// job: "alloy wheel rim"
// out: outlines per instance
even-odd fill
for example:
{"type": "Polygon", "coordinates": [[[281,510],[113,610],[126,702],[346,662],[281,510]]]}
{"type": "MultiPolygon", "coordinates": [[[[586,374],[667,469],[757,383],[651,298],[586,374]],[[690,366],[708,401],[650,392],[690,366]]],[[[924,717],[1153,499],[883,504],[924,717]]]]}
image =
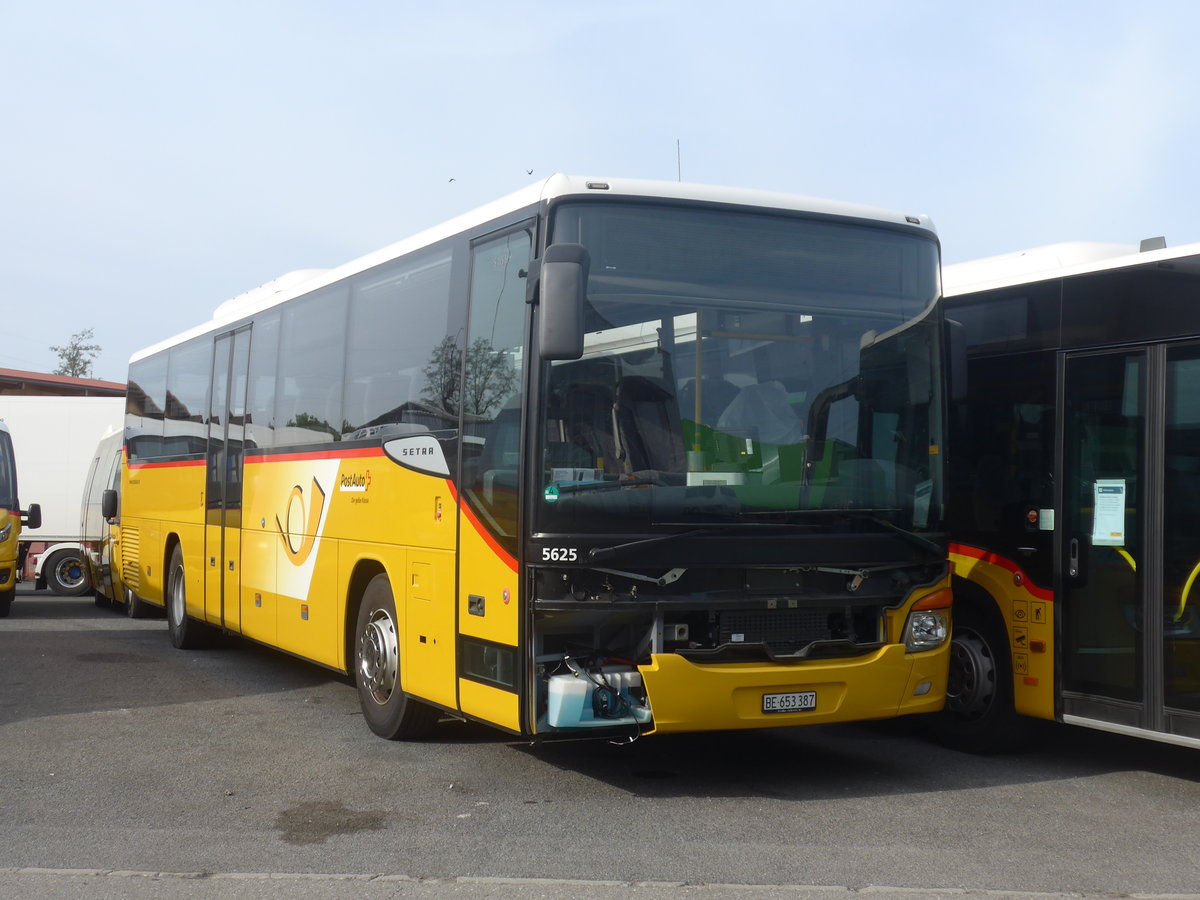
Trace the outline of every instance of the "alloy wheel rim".
{"type": "Polygon", "coordinates": [[[398,648],[395,624],[387,611],[378,608],[372,612],[360,638],[359,647],[359,670],[364,688],[376,704],[386,705],[396,688],[398,677],[398,648]]]}

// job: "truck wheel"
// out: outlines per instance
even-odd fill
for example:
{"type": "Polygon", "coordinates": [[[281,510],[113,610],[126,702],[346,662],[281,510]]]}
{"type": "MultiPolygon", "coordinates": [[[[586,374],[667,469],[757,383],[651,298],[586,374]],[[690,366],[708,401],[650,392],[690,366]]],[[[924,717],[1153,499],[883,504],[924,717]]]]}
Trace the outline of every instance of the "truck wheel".
{"type": "Polygon", "coordinates": [[[207,646],[210,642],[211,633],[205,625],[197,620],[188,616],[186,612],[186,577],[183,554],[180,545],[175,545],[168,570],[167,593],[166,599],[168,630],[172,644],[179,649],[197,649],[207,646]]]}
{"type": "Polygon", "coordinates": [[[364,592],[357,618],[354,663],[354,675],[364,719],[374,733],[389,740],[417,738],[429,734],[440,716],[437,710],[405,695],[400,682],[399,641],[396,610],[392,590],[386,574],[379,574],[372,579],[364,592]]]}
{"type": "Polygon", "coordinates": [[[42,571],[48,587],[56,594],[66,596],[77,596],[86,592],[91,585],[79,549],[61,549],[52,553],[43,564],[42,571]]]}
{"type": "Polygon", "coordinates": [[[8,617],[10,612],[12,603],[15,595],[15,587],[6,591],[0,592],[0,618],[4,618],[8,617]]]}

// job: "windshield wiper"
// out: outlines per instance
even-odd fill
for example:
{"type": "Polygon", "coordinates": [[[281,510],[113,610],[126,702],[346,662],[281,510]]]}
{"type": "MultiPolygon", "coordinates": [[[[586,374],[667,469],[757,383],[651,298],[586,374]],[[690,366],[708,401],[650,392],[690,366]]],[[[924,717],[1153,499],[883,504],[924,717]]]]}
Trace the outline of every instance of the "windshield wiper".
{"type": "Polygon", "coordinates": [[[574,493],[650,485],[662,486],[659,481],[649,478],[636,478],[627,480],[607,481],[572,482],[562,483],[552,482],[547,488],[554,488],[558,494],[574,493]]]}
{"type": "Polygon", "coordinates": [[[637,540],[609,547],[594,547],[590,549],[588,556],[590,562],[599,562],[612,557],[627,549],[665,542],[685,537],[709,533],[709,529],[700,528],[682,532],[675,532],[637,540]]]}

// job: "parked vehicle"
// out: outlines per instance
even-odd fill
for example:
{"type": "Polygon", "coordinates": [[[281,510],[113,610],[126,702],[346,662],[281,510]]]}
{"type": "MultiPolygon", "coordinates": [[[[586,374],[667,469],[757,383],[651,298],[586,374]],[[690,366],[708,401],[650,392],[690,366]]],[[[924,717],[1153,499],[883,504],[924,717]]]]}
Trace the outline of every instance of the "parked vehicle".
{"type": "Polygon", "coordinates": [[[122,426],[125,402],[124,397],[6,396],[0,396],[0,417],[9,425],[21,483],[28,495],[38,497],[42,511],[42,526],[37,536],[21,533],[22,560],[17,577],[61,595],[78,596],[89,591],[91,584],[83,558],[78,517],[88,469],[99,436],[122,426]]]}
{"type": "Polygon", "coordinates": [[[41,519],[40,508],[33,503],[25,513],[20,510],[13,442],[8,427],[0,421],[0,617],[8,617],[14,596],[21,555],[20,539],[22,528],[38,529],[41,519]]]}
{"type": "Polygon", "coordinates": [[[120,574],[120,552],[119,497],[123,443],[123,431],[114,429],[102,438],[98,444],[85,482],[83,501],[80,516],[80,541],[82,557],[88,580],[92,587],[97,606],[127,606],[120,574]]]}

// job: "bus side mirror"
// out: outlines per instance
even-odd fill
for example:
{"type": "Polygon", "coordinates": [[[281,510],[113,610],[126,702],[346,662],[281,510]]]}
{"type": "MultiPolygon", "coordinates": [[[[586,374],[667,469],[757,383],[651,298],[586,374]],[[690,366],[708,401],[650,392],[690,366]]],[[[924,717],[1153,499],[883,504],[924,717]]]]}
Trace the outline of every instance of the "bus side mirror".
{"type": "Polygon", "coordinates": [[[581,244],[551,244],[546,250],[541,262],[539,280],[540,286],[539,353],[542,360],[567,360],[578,359],[582,356],[584,328],[583,315],[590,258],[587,250],[581,244]]]}
{"type": "Polygon", "coordinates": [[[21,514],[23,527],[30,529],[37,529],[41,527],[42,521],[41,506],[35,503],[30,505],[26,511],[21,514]]]}
{"type": "Polygon", "coordinates": [[[968,384],[966,338],[964,325],[950,318],[943,321],[946,351],[946,364],[948,368],[949,398],[950,402],[964,402],[967,398],[968,384]]]}
{"type": "Polygon", "coordinates": [[[101,499],[101,508],[102,516],[107,520],[113,519],[117,516],[118,500],[118,496],[116,491],[112,489],[106,489],[102,492],[101,499]]]}

